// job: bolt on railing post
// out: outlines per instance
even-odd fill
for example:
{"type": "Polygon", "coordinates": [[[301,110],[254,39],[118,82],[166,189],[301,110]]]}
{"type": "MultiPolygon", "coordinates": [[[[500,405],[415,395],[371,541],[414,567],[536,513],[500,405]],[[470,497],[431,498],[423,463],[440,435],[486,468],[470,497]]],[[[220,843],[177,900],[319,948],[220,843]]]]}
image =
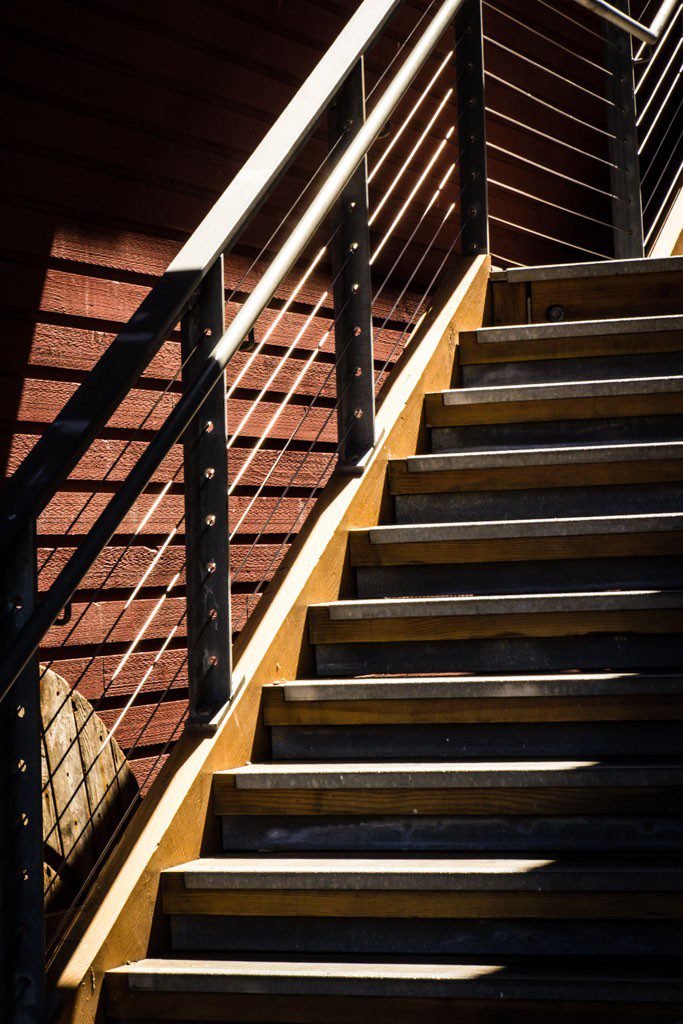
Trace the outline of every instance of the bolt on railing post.
{"type": "MultiPolygon", "coordinates": [[[[40,687],[37,653],[27,665],[0,706],[0,790],[0,917],[2,921],[0,945],[0,1020],[14,1024],[44,1024],[46,1017],[45,956],[40,687]]],[[[15,543],[2,570],[2,612],[0,618],[0,652],[6,651],[36,605],[37,580],[35,522],[31,521],[15,543]]]]}
{"type": "MultiPolygon", "coordinates": [[[[331,221],[333,235],[331,250],[334,291],[335,341],[339,444],[338,468],[347,471],[362,471],[363,461],[375,444],[375,391],[372,324],[372,299],[368,208],[367,160],[364,158],[344,188],[332,212],[331,221]]],[[[365,118],[364,64],[362,58],[349,75],[331,105],[328,116],[329,144],[338,160],[362,125],[365,118]]]]}
{"type": "MultiPolygon", "coordinates": [[[[631,36],[625,31],[608,22],[604,22],[606,65],[608,71],[607,98],[613,103],[608,109],[609,152],[611,164],[612,217],[614,229],[614,258],[636,258],[644,256],[642,204],[638,149],[637,122],[631,36]]],[[[628,13],[628,0],[613,0],[615,6],[628,13]]]]}
{"type": "Polygon", "coordinates": [[[466,0],[455,18],[457,95],[458,109],[458,129],[456,136],[458,143],[461,198],[460,207],[462,230],[461,250],[463,254],[472,256],[489,252],[489,242],[484,63],[482,8],[482,0],[466,0]]]}
{"type": "MultiPolygon", "coordinates": [[[[183,437],[184,453],[188,662],[190,702],[189,725],[194,728],[215,727],[217,714],[231,696],[231,612],[230,605],[226,391],[223,376],[204,403],[183,437]]],[[[202,367],[225,329],[225,304],[222,255],[206,275],[195,301],[183,318],[181,332],[183,368],[183,386],[187,387],[202,367]]]]}

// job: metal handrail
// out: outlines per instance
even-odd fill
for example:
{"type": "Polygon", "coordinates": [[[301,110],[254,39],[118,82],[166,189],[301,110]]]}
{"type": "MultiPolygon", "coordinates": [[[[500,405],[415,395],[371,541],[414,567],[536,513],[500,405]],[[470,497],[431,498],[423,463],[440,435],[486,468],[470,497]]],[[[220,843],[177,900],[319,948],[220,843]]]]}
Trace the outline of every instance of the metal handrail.
{"type": "MultiPolygon", "coordinates": [[[[464,0],[444,0],[309,205],[176,406],[40,602],[5,657],[0,678],[1,702],[45,635],[167,455],[222,378],[223,371],[332,208],[340,193],[358,167],[464,0]]],[[[275,158],[262,147],[275,134],[283,148],[293,135],[295,149],[313,127],[320,113],[319,87],[327,103],[343,82],[349,67],[380,29],[400,0],[366,0],[355,17],[364,14],[366,22],[372,17],[372,29],[364,34],[361,48],[353,36],[359,26],[354,18],[342,34],[344,47],[334,49],[334,60],[327,53],[310,78],[292,103],[307,110],[297,114],[298,131],[287,129],[280,118],[248,164],[250,172],[238,174],[239,188],[233,182],[157,286],[163,295],[174,294],[172,320],[168,321],[170,302],[165,306],[164,326],[177,321],[181,292],[187,302],[207,270],[197,264],[209,246],[212,261],[220,256],[226,235],[223,214],[230,215],[231,224],[245,224],[244,195],[248,190],[254,207],[262,200],[269,184],[277,177],[272,166],[284,167],[288,162],[283,149],[275,158]],[[243,207],[231,211],[229,200],[243,195],[243,207]],[[257,186],[249,179],[260,170],[257,186]],[[216,231],[223,228],[217,241],[216,231]]],[[[78,440],[69,435],[71,401],[62,417],[63,424],[50,435],[50,445],[69,439],[68,456],[62,455],[57,472],[42,465],[42,459],[27,458],[24,464],[34,493],[49,494],[48,479],[55,487],[63,478],[65,467],[91,437],[94,417],[90,420],[88,433],[81,429],[78,440]],[[38,478],[30,478],[32,466],[37,465],[38,478]]],[[[34,505],[27,511],[25,501],[23,516],[35,515],[34,505]]],[[[165,335],[162,329],[152,336],[160,342],[165,335]]],[[[21,508],[14,506],[13,517],[22,516],[21,508]]],[[[130,338],[131,325],[120,338],[130,338]]],[[[88,402],[98,396],[88,389],[88,402]]]]}
{"type": "Polygon", "coordinates": [[[574,0],[580,5],[627,32],[649,46],[657,43],[671,15],[677,4],[678,0],[663,0],[654,18],[649,27],[644,25],[604,0],[574,0]]]}
{"type": "Polygon", "coordinates": [[[37,517],[150,363],[171,330],[176,326],[202,281],[220,255],[230,248],[309,138],[324,111],[354,66],[374,41],[404,0],[364,0],[245,164],[173,260],[168,268],[59,414],[7,483],[0,504],[0,558],[6,555],[28,521],[37,517]]]}

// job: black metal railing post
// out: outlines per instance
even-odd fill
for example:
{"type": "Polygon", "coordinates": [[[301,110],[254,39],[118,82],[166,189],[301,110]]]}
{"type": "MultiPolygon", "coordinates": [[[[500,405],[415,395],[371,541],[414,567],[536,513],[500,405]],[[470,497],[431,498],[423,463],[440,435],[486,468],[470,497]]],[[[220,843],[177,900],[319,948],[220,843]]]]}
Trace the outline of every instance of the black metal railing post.
{"type": "MultiPolygon", "coordinates": [[[[231,696],[231,612],[230,605],[226,390],[223,375],[186,431],[183,439],[184,453],[188,663],[190,710],[188,724],[192,727],[210,727],[231,696]]],[[[183,318],[181,333],[183,368],[183,386],[187,387],[200,371],[225,329],[225,305],[223,259],[221,255],[206,276],[195,300],[183,318]]]]}
{"type": "MultiPolygon", "coordinates": [[[[5,1024],[44,1024],[46,1012],[41,745],[41,714],[38,654],[28,663],[0,705],[0,851],[0,1020],[5,1024]]],[[[0,653],[6,652],[35,607],[37,586],[35,521],[31,521],[10,550],[1,577],[0,653]]]]}
{"type": "Polygon", "coordinates": [[[489,251],[488,197],[487,182],[486,125],[482,6],[481,0],[466,0],[455,19],[458,120],[457,138],[459,151],[460,205],[462,232],[461,252],[465,255],[477,255],[489,251]]]}
{"type": "MultiPolygon", "coordinates": [[[[346,185],[334,207],[331,218],[333,237],[331,244],[332,269],[334,283],[335,341],[339,444],[338,467],[348,471],[362,470],[363,460],[375,445],[375,397],[368,205],[367,162],[365,157],[346,185]]],[[[328,117],[329,143],[338,160],[365,121],[364,65],[362,58],[348,76],[331,105],[328,117]]]]}
{"type": "MultiPolygon", "coordinates": [[[[642,204],[638,149],[637,120],[632,52],[632,39],[629,33],[606,21],[604,26],[605,38],[606,67],[609,72],[607,97],[612,104],[608,109],[609,152],[611,164],[612,217],[614,228],[614,258],[636,258],[644,256],[642,204]]],[[[613,5],[628,13],[628,0],[615,0],[613,5]]]]}

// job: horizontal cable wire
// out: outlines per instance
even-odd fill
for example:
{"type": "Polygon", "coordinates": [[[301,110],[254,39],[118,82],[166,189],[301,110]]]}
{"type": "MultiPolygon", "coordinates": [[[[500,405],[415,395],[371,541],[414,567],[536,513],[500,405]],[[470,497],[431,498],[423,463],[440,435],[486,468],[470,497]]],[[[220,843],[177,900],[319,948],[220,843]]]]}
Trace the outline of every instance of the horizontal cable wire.
{"type": "MultiPolygon", "coordinates": [[[[112,575],[123,559],[133,542],[151,519],[182,469],[181,462],[152,505],[142,518],[99,586],[95,596],[83,609],[64,640],[62,645],[68,641],[108,582],[112,575]]],[[[143,580],[148,577],[161,554],[168,546],[172,538],[179,530],[185,515],[184,510],[177,522],[168,535],[162,545],[126,602],[86,663],[74,687],[76,688],[119,624],[141,587],[143,580]]],[[[158,614],[182,571],[183,566],[173,579],[166,592],[159,600],[121,659],[100,697],[100,701],[104,698],[120,672],[139,645],[149,627],[158,614]]],[[[323,249],[294,290],[293,295],[298,293],[312,271],[324,249],[323,249]]],[[[43,673],[54,663],[53,658],[44,669],[43,673]]]]}
{"type": "Polygon", "coordinates": [[[242,276],[226,298],[226,303],[232,302],[242,286],[254,269],[269,250],[276,237],[285,226],[296,208],[312,186],[318,176],[329,162],[344,138],[343,133],[328,149],[325,156],[295,199],[258,253],[242,276]]]}
{"type": "MultiPolygon", "coordinates": [[[[676,148],[674,147],[671,151],[662,171],[652,189],[649,197],[643,207],[643,214],[647,213],[649,207],[653,200],[666,173],[667,172],[672,161],[676,155],[676,148]]],[[[675,174],[673,180],[674,186],[676,179],[675,174]]]]}
{"type": "Polygon", "coordinates": [[[683,43],[683,35],[678,41],[669,59],[656,84],[653,88],[647,101],[641,110],[639,111],[636,123],[639,126],[656,96],[658,91],[673,63],[683,43]]]}
{"type": "Polygon", "coordinates": [[[432,168],[445,148],[455,129],[455,125],[449,127],[444,137],[437,147],[411,191],[395,216],[383,237],[376,247],[370,258],[370,266],[372,266],[390,238],[405,214],[413,200],[422,186],[432,168]]]}
{"type": "Polygon", "coordinates": [[[608,229],[629,234],[629,229],[620,227],[612,223],[582,212],[576,209],[572,209],[555,202],[541,198],[516,187],[489,177],[488,180],[489,185],[494,185],[509,192],[522,196],[535,202],[567,214],[577,217],[608,229]]]}
{"type": "Polygon", "coordinates": [[[665,131],[656,148],[649,158],[648,165],[641,177],[641,187],[645,182],[656,165],[656,161],[662,148],[668,137],[671,126],[675,125],[679,116],[680,112],[683,107],[683,96],[669,121],[669,128],[665,131]]]}
{"type": "Polygon", "coordinates": [[[660,221],[662,213],[666,208],[671,195],[677,187],[680,191],[681,179],[683,172],[683,163],[681,163],[676,174],[673,179],[664,199],[653,220],[645,239],[647,245],[654,232],[655,227],[660,221]]]}
{"type": "Polygon", "coordinates": [[[550,142],[573,152],[591,159],[605,166],[614,168],[618,167],[615,163],[603,157],[597,155],[549,134],[513,118],[491,107],[486,106],[486,113],[491,116],[507,122],[514,126],[544,139],[550,142]]]}
{"type": "Polygon", "coordinates": [[[570,79],[525,55],[518,52],[499,41],[491,37],[484,35],[485,42],[495,46],[526,64],[549,75],[564,84],[572,87],[609,107],[615,107],[614,102],[586,87],[570,79]]]}
{"type": "Polygon", "coordinates": [[[577,179],[563,173],[552,168],[527,158],[509,149],[487,141],[487,148],[502,153],[538,170],[551,175],[557,177],[570,183],[589,190],[613,200],[623,203],[627,201],[613,193],[577,179]]]}
{"type": "Polygon", "coordinates": [[[276,411],[251,449],[249,454],[238,473],[228,488],[228,496],[232,494],[263,445],[272,430],[288,406],[289,402],[299,387],[304,377],[308,372],[317,356],[330,336],[330,332],[328,330],[305,361],[301,370],[291,387],[284,401],[279,403],[276,411]]]}
{"type": "MultiPolygon", "coordinates": [[[[644,205],[643,210],[645,212],[657,191],[672,159],[674,158],[677,150],[677,145],[682,141],[679,135],[678,142],[674,142],[664,166],[655,183],[650,190],[650,195],[644,205]]],[[[645,181],[653,167],[657,166],[655,162],[661,148],[668,140],[671,129],[676,122],[676,118],[674,116],[669,127],[663,136],[650,164],[643,176],[643,182],[645,181]]],[[[677,116],[683,105],[683,96],[676,113],[677,116]]]]}
{"type": "Polygon", "coordinates": [[[676,73],[674,80],[671,85],[664,98],[660,101],[659,108],[649,128],[641,142],[638,149],[638,156],[641,156],[650,138],[664,111],[669,100],[680,82],[683,71],[683,64],[682,62],[676,73]]]}
{"type": "MultiPolygon", "coordinates": [[[[243,557],[232,578],[235,581],[263,536],[281,504],[288,495],[306,462],[306,458],[311,454],[327,426],[332,416],[336,414],[340,405],[352,382],[349,380],[335,402],[334,406],[328,410],[327,414],[316,435],[310,443],[308,449],[301,452],[301,458],[298,465],[259,532],[253,540],[248,550],[243,557]]],[[[299,519],[297,519],[264,571],[258,588],[262,585],[295,529],[299,519]]],[[[343,439],[339,440],[332,454],[332,459],[337,456],[354,423],[348,427],[343,439]]],[[[319,482],[307,487],[313,495],[319,488],[319,482]]],[[[329,460],[318,481],[323,479],[331,460],[329,460]]],[[[342,354],[346,352],[353,339],[349,339],[344,347],[342,354]]],[[[304,511],[310,503],[310,499],[304,506],[304,511]]]]}
{"type": "MultiPolygon", "coordinates": [[[[352,420],[331,454],[322,471],[319,475],[315,484],[310,487],[311,495],[302,508],[278,549],[271,559],[262,576],[254,592],[247,597],[247,615],[251,600],[260,594],[261,589],[268,581],[267,577],[273,567],[277,562],[290,539],[297,529],[315,494],[320,488],[325,477],[333,462],[337,457],[350,433],[354,425],[352,420]]],[[[346,384],[341,396],[339,396],[337,405],[339,404],[353,381],[349,380],[346,384]]],[[[330,417],[336,409],[330,409],[330,417]]],[[[303,459],[297,472],[303,465],[303,459]]]]}
{"type": "MultiPolygon", "coordinates": [[[[472,218],[468,217],[462,224],[458,232],[452,241],[450,246],[443,257],[437,269],[424,292],[420,301],[414,309],[408,324],[395,344],[390,354],[380,372],[379,377],[385,372],[401,342],[402,341],[416,316],[417,312],[429,296],[432,288],[434,284],[446,263],[454,251],[457,244],[465,228],[469,223],[472,218]]],[[[434,237],[433,244],[456,204],[454,203],[451,208],[447,211],[440,226],[439,232],[434,237]]],[[[420,262],[426,257],[426,252],[420,262]]]]}
{"type": "Polygon", "coordinates": [[[366,102],[370,99],[376,90],[387,75],[394,64],[406,47],[427,16],[432,10],[437,0],[430,0],[430,2],[406,37],[402,42],[396,52],[389,61],[384,69],[378,80],[370,90],[367,95],[366,102]]]}
{"type": "Polygon", "coordinates": [[[243,367],[227,390],[226,401],[230,398],[262,349],[279,325],[324,255],[327,250],[327,246],[323,246],[317,253],[281,308],[275,319],[258,342],[243,367]]]}
{"type": "MultiPolygon", "coordinates": [[[[300,430],[315,407],[315,403],[321,396],[336,371],[336,361],[331,366],[315,394],[305,409],[304,414],[283,447],[250,501],[230,535],[231,543],[263,490],[300,430]]],[[[349,296],[342,305],[330,329],[331,333],[348,306],[352,296],[349,296]]],[[[343,352],[347,349],[350,343],[351,338],[344,347],[343,352]]]]}
{"type": "Polygon", "coordinates": [[[395,146],[398,142],[436,83],[454,55],[455,50],[451,49],[429,82],[393,137],[388,145],[372,168],[368,171],[367,180],[370,184],[395,146]]]}
{"type": "MultiPolygon", "coordinates": [[[[446,214],[437,228],[428,247],[423,254],[421,259],[418,264],[414,267],[412,273],[404,285],[397,297],[391,309],[384,319],[375,335],[375,340],[381,336],[392,319],[396,310],[419,270],[422,263],[435,243],[436,239],[440,233],[446,218],[450,216],[452,209],[458,205],[464,190],[464,186],[462,186],[454,201],[446,212],[446,214]]],[[[462,226],[458,238],[462,233],[462,226]]]]}
{"type": "Polygon", "coordinates": [[[372,297],[372,303],[376,302],[389,282],[394,272],[414,239],[417,232],[440,195],[455,169],[457,164],[453,163],[449,168],[434,192],[427,204],[409,236],[380,285],[375,291],[372,297]]]}
{"type": "Polygon", "coordinates": [[[615,74],[607,68],[572,49],[551,36],[533,27],[528,23],[515,17],[507,11],[495,5],[488,0],[484,0],[483,6],[519,26],[535,36],[568,54],[573,61],[580,60],[592,68],[609,76],[615,74]]]}
{"type": "Polygon", "coordinates": [[[420,136],[390,184],[382,192],[382,197],[368,219],[368,226],[372,226],[377,217],[388,201],[412,163],[444,108],[453,94],[455,90],[451,87],[447,90],[420,136]]]}
{"type": "Polygon", "coordinates": [[[561,245],[568,248],[604,259],[612,259],[612,255],[605,254],[567,241],[506,220],[497,216],[490,215],[490,220],[508,228],[520,231],[561,245]]]}
{"type": "Polygon", "coordinates": [[[541,106],[581,126],[608,138],[612,138],[616,137],[612,133],[570,113],[546,101],[499,76],[487,69],[485,72],[486,77],[514,91],[541,106]]]}
{"type": "Polygon", "coordinates": [[[491,252],[491,259],[502,260],[505,262],[510,264],[515,267],[524,268],[525,264],[521,263],[503,255],[491,252]]]}
{"type": "Polygon", "coordinates": [[[283,354],[279,359],[270,375],[257,396],[248,408],[238,425],[231,433],[227,443],[228,450],[233,447],[236,441],[242,434],[244,428],[251,418],[265,395],[271,388],[274,382],[288,363],[289,359],[315,320],[324,302],[330,294],[326,289],[316,301],[311,311],[283,354]]]}
{"type": "Polygon", "coordinates": [[[604,35],[572,17],[565,12],[556,8],[544,0],[535,0],[539,5],[551,11],[554,15],[559,16],[598,40],[602,43],[613,47],[616,45],[608,40],[604,35]]]}

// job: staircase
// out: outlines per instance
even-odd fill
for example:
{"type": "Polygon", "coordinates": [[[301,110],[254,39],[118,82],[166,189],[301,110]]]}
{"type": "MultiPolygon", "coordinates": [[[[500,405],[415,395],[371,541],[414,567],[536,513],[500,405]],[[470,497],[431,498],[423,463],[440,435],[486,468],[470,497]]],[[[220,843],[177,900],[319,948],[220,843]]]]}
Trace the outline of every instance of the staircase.
{"type": "Polygon", "coordinates": [[[318,678],[275,683],[264,690],[263,715],[272,739],[272,760],[216,774],[214,805],[222,827],[222,854],[165,871],[160,890],[171,933],[168,955],[113,969],[107,977],[108,1012],[111,1020],[362,1022],[682,1021],[683,1017],[683,644],[683,259],[547,268],[493,275],[493,326],[461,336],[453,388],[426,401],[429,450],[391,464],[389,480],[396,522],[350,534],[356,596],[310,608],[310,638],[316,653],[318,678]]]}

